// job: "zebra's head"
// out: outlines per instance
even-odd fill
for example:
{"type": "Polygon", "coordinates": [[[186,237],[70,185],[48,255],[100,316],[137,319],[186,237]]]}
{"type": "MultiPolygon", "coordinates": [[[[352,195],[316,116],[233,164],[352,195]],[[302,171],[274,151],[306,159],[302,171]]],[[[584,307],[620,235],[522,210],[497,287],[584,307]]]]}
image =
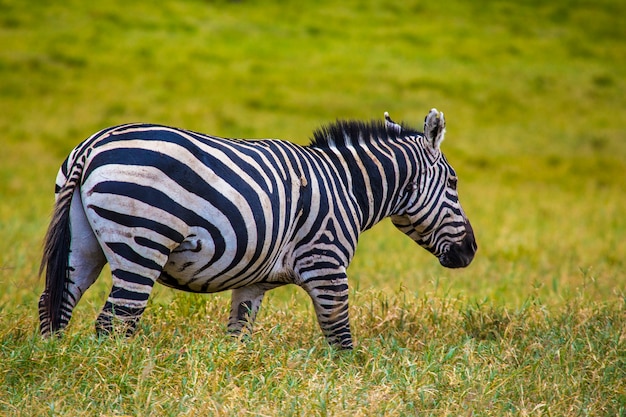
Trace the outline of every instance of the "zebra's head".
{"type": "MultiPolygon", "coordinates": [[[[442,265],[449,268],[459,268],[468,266],[473,259],[477,247],[472,227],[461,206],[458,198],[456,173],[447,161],[440,149],[445,133],[445,121],[443,113],[433,108],[425,119],[423,136],[418,136],[414,142],[417,146],[415,153],[418,159],[419,172],[404,188],[399,209],[391,218],[394,225],[413,240],[437,257],[442,265]]],[[[398,132],[402,127],[391,120],[386,112],[385,117],[387,128],[398,132]]]]}

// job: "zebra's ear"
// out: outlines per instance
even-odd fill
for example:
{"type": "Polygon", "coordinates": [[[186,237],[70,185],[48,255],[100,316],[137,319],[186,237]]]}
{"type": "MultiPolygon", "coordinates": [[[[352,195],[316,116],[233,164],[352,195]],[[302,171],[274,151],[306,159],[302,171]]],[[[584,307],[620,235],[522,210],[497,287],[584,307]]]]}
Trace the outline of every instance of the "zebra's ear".
{"type": "Polygon", "coordinates": [[[390,117],[388,112],[384,112],[385,125],[387,129],[387,130],[391,130],[396,132],[396,133],[400,134],[402,129],[401,125],[393,121],[390,117]]]}
{"type": "Polygon", "coordinates": [[[445,133],[445,121],[443,112],[439,112],[437,109],[433,108],[426,117],[424,123],[424,134],[426,138],[428,143],[432,145],[435,150],[439,150],[441,144],[444,139],[445,133]]]}

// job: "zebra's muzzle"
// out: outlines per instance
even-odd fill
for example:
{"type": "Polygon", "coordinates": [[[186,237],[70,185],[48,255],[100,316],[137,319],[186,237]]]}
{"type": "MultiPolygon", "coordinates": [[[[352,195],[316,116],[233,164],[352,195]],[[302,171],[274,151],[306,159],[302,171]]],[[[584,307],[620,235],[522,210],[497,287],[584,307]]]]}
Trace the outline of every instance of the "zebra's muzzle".
{"type": "Polygon", "coordinates": [[[449,268],[463,268],[468,266],[472,261],[477,250],[477,246],[472,228],[468,220],[466,223],[466,234],[462,241],[456,244],[451,245],[448,250],[439,257],[439,261],[442,266],[449,268]]]}

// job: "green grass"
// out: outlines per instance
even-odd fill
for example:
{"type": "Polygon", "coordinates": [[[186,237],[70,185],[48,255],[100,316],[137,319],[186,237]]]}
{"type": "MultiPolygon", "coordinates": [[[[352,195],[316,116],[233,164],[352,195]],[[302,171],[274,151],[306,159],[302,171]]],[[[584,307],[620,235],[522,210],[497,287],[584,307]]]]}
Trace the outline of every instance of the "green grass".
{"type": "Polygon", "coordinates": [[[0,232],[0,415],[8,415],[484,415],[626,415],[626,181],[626,142],[623,113],[626,106],[626,28],[621,21],[626,5],[616,0],[556,2],[380,2],[351,0],[343,2],[180,1],[176,2],[23,2],[0,0],[0,232]],[[101,127],[133,121],[164,123],[224,136],[285,138],[305,144],[316,126],[340,118],[379,119],[385,111],[418,127],[431,106],[445,111],[449,129],[443,150],[459,174],[461,201],[475,229],[480,249],[473,264],[465,270],[448,270],[385,222],[364,235],[350,270],[352,326],[357,348],[352,352],[338,352],[325,344],[306,293],[294,287],[275,290],[265,300],[252,339],[239,343],[224,335],[229,294],[202,296],[156,288],[136,338],[97,340],[93,323],[111,285],[107,274],[85,295],[63,340],[41,340],[37,335],[36,302],[44,284],[37,276],[42,239],[51,212],[53,184],[59,164],[75,144],[101,127]]]}

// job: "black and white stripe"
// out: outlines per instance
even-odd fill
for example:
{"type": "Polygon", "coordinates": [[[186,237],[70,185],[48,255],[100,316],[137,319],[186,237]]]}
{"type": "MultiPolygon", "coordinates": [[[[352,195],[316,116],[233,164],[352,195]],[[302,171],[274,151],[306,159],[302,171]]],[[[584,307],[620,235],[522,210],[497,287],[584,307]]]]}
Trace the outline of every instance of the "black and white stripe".
{"type": "Polygon", "coordinates": [[[458,201],[455,174],[439,150],[445,129],[444,115],[433,109],[426,118],[424,134],[393,122],[386,113],[384,123],[341,121],[316,131],[310,145],[304,147],[280,140],[249,141],[219,138],[165,126],[137,124],[119,126],[98,132],[75,148],[63,164],[56,179],[56,209],[46,238],[42,269],[46,269],[46,288],[40,299],[41,333],[47,335],[65,328],[80,297],[96,279],[107,261],[112,271],[113,288],[97,321],[97,331],[107,333],[115,328],[113,320],[124,322],[126,331],[131,334],[144,309],[155,281],[185,291],[209,293],[233,289],[229,330],[235,334],[252,325],[265,291],[286,284],[298,284],[310,294],[321,327],[329,342],[345,348],[352,347],[348,318],[348,285],[346,269],[353,256],[359,234],[387,216],[403,232],[438,257],[444,267],[463,267],[470,263],[476,249],[473,232],[458,201]]]}

